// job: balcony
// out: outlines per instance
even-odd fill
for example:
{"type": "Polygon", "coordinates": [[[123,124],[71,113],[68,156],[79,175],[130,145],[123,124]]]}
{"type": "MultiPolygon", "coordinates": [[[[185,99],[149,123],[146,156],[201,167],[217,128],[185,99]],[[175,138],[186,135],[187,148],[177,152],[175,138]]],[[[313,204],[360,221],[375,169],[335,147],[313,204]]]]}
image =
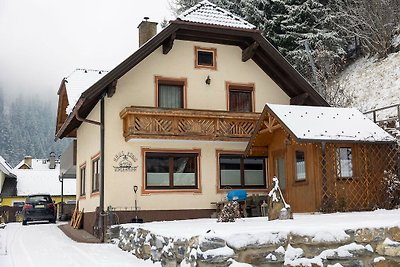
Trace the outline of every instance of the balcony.
{"type": "Polygon", "coordinates": [[[123,121],[123,134],[126,141],[133,139],[167,139],[190,140],[227,141],[248,141],[255,128],[258,119],[260,115],[259,113],[238,113],[223,111],[195,110],[187,109],[166,109],[146,107],[127,107],[120,112],[120,116],[123,121]]]}

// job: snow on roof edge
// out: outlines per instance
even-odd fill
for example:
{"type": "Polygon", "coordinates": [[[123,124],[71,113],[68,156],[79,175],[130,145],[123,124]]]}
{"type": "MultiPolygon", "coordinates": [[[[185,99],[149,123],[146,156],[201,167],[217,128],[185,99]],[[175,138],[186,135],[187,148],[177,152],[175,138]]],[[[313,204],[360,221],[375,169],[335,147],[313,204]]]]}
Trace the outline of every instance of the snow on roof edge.
{"type": "Polygon", "coordinates": [[[304,106],[286,105],[272,104],[268,103],[265,105],[273,114],[298,140],[311,142],[324,141],[334,143],[340,142],[363,143],[395,143],[396,139],[369,119],[357,109],[353,108],[322,107],[318,106],[304,106]]]}

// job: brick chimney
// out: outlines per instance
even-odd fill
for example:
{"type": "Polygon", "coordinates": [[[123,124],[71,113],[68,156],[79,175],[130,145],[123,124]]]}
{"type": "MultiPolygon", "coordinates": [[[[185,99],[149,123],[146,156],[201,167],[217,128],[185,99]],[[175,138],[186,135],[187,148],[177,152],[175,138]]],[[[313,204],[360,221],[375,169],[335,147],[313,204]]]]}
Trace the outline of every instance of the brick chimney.
{"type": "Polygon", "coordinates": [[[149,17],[144,17],[144,19],[139,25],[137,28],[139,29],[139,47],[140,47],[150,39],[157,34],[157,24],[159,23],[148,21],[149,17]]]}

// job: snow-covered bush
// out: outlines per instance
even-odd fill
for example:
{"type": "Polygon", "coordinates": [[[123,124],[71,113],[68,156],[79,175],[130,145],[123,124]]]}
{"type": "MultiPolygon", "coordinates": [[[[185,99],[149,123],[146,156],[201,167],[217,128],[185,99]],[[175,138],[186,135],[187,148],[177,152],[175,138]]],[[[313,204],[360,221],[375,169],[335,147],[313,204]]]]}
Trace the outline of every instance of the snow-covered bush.
{"type": "Polygon", "coordinates": [[[385,192],[385,196],[383,206],[384,208],[391,209],[396,208],[400,206],[400,178],[397,174],[392,171],[385,171],[384,180],[385,192]]]}

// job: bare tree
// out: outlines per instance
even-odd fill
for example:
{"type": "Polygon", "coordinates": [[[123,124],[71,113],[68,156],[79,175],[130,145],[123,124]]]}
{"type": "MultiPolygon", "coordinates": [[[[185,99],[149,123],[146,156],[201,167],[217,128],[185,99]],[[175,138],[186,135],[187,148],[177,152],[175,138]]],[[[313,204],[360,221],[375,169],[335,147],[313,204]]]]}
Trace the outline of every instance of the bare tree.
{"type": "Polygon", "coordinates": [[[334,17],[334,22],[341,32],[351,38],[358,37],[368,53],[372,54],[376,54],[380,57],[384,57],[391,53],[391,42],[396,30],[400,24],[400,0],[334,0],[331,4],[335,12],[332,14],[334,17]]]}

